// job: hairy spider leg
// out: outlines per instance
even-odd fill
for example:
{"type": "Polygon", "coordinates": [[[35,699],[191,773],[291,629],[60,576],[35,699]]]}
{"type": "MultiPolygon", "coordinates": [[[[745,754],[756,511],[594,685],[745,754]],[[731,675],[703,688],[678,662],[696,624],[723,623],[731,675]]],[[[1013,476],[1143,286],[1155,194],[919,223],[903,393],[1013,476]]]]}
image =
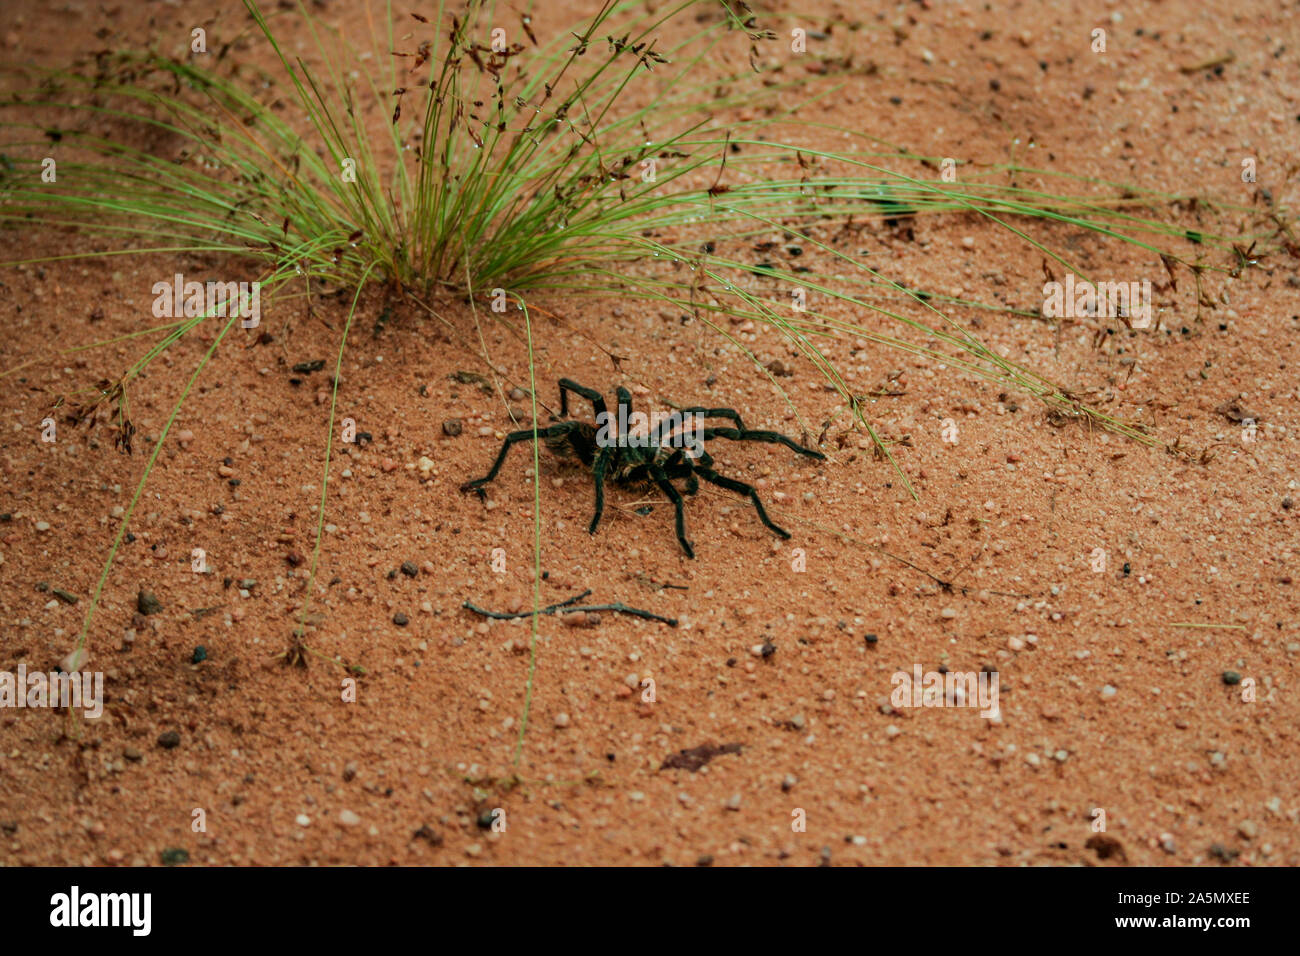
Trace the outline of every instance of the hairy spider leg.
{"type": "Polygon", "coordinates": [[[744,431],[744,425],[737,411],[727,408],[712,408],[700,406],[693,406],[687,408],[677,409],[671,414],[661,419],[655,426],[653,433],[653,441],[660,446],[667,446],[671,444],[678,425],[682,430],[682,434],[686,435],[685,425],[691,416],[699,416],[703,418],[723,418],[734,422],[737,429],[744,431]]]}
{"type": "Polygon", "coordinates": [[[704,432],[704,439],[723,438],[738,441],[759,441],[783,445],[800,454],[821,460],[825,460],[825,455],[815,450],[809,449],[798,444],[788,437],[776,432],[757,430],[743,430],[728,428],[706,428],[704,432]]]}
{"type": "Polygon", "coordinates": [[[481,498],[486,497],[482,486],[494,480],[501,468],[511,447],[517,442],[533,440],[534,438],[543,439],[566,436],[580,425],[576,422],[563,422],[536,431],[529,429],[512,432],[507,435],[499,454],[487,475],[481,478],[466,482],[461,487],[460,491],[476,491],[481,498]]]}
{"type": "Polygon", "coordinates": [[[652,463],[649,467],[649,474],[658,486],[667,496],[673,504],[675,509],[675,526],[677,538],[688,558],[694,559],[694,549],[685,534],[684,501],[681,495],[673,485],[662,467],[652,463]]]}
{"type": "Polygon", "coordinates": [[[568,417],[568,393],[571,391],[590,401],[597,417],[597,425],[602,421],[602,416],[607,414],[607,407],[603,395],[599,392],[581,385],[567,378],[561,378],[559,382],[561,405],[560,409],[561,417],[568,417]]]}
{"type": "Polygon", "coordinates": [[[787,539],[791,537],[789,533],[772,522],[768,516],[755,489],[751,486],[743,482],[723,476],[707,465],[697,465],[695,470],[701,478],[708,482],[732,491],[748,496],[753,504],[762,523],[781,537],[787,539]]]}
{"type": "Polygon", "coordinates": [[[606,472],[612,455],[611,449],[607,447],[600,449],[592,468],[592,473],[595,489],[595,511],[588,530],[591,535],[595,534],[603,514],[604,504],[604,484],[606,472]]]}
{"type": "MultiPolygon", "coordinates": [[[[684,452],[678,449],[662,466],[669,479],[685,478],[686,482],[683,492],[688,495],[694,495],[698,492],[699,482],[695,474],[695,466],[691,463],[684,460],[684,452]]],[[[706,465],[713,463],[706,453],[700,457],[706,460],[706,465]]]]}
{"type": "Polygon", "coordinates": [[[734,423],[736,428],[743,431],[745,427],[738,412],[729,408],[712,408],[695,406],[678,410],[684,416],[688,414],[698,415],[708,418],[722,418],[730,420],[734,423]]]}
{"type": "MultiPolygon", "coordinates": [[[[617,386],[616,395],[618,412],[617,413],[620,430],[623,422],[629,423],[633,412],[632,399],[630,392],[624,386],[617,386]]],[[[621,446],[626,444],[627,436],[618,429],[611,428],[611,434],[617,434],[617,443],[621,446]]]]}

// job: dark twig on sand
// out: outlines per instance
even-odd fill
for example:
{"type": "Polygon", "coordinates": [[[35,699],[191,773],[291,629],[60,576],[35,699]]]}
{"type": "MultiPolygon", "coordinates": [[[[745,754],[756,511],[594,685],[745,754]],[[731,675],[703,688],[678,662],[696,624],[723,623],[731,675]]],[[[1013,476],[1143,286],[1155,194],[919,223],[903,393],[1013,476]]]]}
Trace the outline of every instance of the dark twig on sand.
{"type": "Polygon", "coordinates": [[[469,601],[462,603],[464,608],[491,619],[506,620],[530,617],[534,614],[542,615],[553,614],[560,610],[571,611],[607,611],[627,614],[645,619],[659,621],[671,627],[677,627],[677,619],[664,617],[645,610],[618,603],[599,605],[576,605],[575,603],[590,594],[592,590],[588,589],[562,602],[535,611],[511,612],[496,612],[481,608],[469,601]]]}

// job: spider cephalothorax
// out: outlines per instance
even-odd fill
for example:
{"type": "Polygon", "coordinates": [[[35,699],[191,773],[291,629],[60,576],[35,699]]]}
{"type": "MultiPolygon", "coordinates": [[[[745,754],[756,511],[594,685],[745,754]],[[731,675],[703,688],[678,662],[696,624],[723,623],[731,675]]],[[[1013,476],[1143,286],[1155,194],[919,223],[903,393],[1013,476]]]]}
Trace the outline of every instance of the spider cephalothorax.
{"type": "Polygon", "coordinates": [[[753,486],[717,473],[702,442],[716,438],[781,444],[805,456],[821,460],[825,456],[777,432],[746,429],[737,411],[727,408],[694,407],[678,410],[646,431],[629,430],[628,422],[638,417],[633,413],[630,393],[623,386],[616,389],[618,413],[611,415],[601,394],[567,379],[560,379],[561,419],[545,428],[519,430],[509,434],[487,476],[462,484],[462,491],[474,491],[484,498],[483,486],[495,479],[513,443],[540,438],[559,456],[575,459],[591,471],[595,487],[595,512],[588,531],[595,534],[604,510],[604,487],[606,480],[621,486],[658,486],[675,506],[676,536],[688,557],[694,558],[693,548],[685,535],[683,496],[672,482],[681,478],[686,495],[696,494],[700,480],[748,496],[763,524],[785,539],[791,535],[770,520],[753,486]],[[595,409],[597,425],[567,418],[569,391],[589,400],[595,409]],[[705,427],[706,419],[727,419],[734,427],[705,427]]]}

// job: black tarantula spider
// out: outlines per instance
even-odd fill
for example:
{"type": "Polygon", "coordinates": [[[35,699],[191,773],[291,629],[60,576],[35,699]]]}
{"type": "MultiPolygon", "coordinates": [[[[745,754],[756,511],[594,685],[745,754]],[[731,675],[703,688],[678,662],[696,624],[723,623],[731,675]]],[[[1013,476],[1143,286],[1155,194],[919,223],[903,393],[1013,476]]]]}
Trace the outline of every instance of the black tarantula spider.
{"type": "Polygon", "coordinates": [[[749,497],[762,523],[785,540],[791,535],[770,520],[753,486],[717,473],[712,457],[704,450],[703,442],[716,438],[782,444],[800,454],[823,461],[826,456],[776,432],[746,429],[738,412],[729,408],[690,407],[675,412],[663,419],[646,435],[628,432],[628,421],[646,416],[633,414],[631,395],[625,387],[616,388],[618,415],[610,415],[602,394],[568,379],[559,379],[561,419],[545,428],[520,430],[509,433],[487,476],[463,483],[461,491],[474,491],[485,498],[483,486],[495,479],[513,444],[541,437],[549,449],[563,458],[575,458],[591,471],[595,487],[595,510],[588,532],[595,535],[604,510],[604,485],[607,480],[621,486],[658,486],[675,506],[676,536],[687,556],[694,559],[694,550],[685,533],[684,499],[672,481],[684,478],[684,493],[696,495],[701,480],[749,497]],[[593,403],[597,425],[567,419],[569,391],[593,403]],[[728,419],[735,427],[702,427],[703,419],[728,419]],[[684,424],[694,425],[693,431],[674,434],[684,424]]]}

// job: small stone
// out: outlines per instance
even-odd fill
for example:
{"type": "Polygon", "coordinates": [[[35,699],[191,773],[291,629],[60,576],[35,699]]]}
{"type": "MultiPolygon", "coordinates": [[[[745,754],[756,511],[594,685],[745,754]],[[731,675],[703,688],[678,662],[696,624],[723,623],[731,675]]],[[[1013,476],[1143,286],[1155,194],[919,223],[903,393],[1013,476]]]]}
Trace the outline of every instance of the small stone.
{"type": "Polygon", "coordinates": [[[296,824],[301,827],[306,827],[310,825],[311,821],[309,817],[305,814],[299,814],[295,819],[296,824]]]}
{"type": "Polygon", "coordinates": [[[43,521],[37,521],[34,526],[38,532],[42,532],[50,530],[51,525],[47,522],[43,521]]]}
{"type": "Polygon", "coordinates": [[[1234,848],[1228,848],[1219,843],[1215,843],[1210,846],[1208,852],[1217,859],[1224,863],[1230,863],[1240,855],[1240,851],[1234,848]]]}
{"type": "Polygon", "coordinates": [[[350,827],[359,825],[362,819],[353,811],[346,809],[339,813],[339,821],[341,825],[350,827]]]}
{"type": "Polygon", "coordinates": [[[448,419],[443,421],[442,425],[442,429],[445,435],[452,437],[460,435],[463,430],[463,425],[460,419],[448,419]]]}
{"type": "Polygon", "coordinates": [[[179,732],[172,730],[163,733],[158,737],[156,742],[159,747],[163,749],[173,749],[180,745],[181,739],[179,732]]]}
{"type": "Polygon", "coordinates": [[[352,780],[356,777],[358,770],[358,764],[354,761],[350,761],[346,763],[342,776],[344,781],[350,782],[352,780]]]}
{"type": "Polygon", "coordinates": [[[788,773],[782,778],[781,789],[785,792],[789,792],[798,783],[798,779],[794,774],[788,773]]]}
{"type": "Polygon", "coordinates": [[[409,618],[403,613],[399,612],[393,615],[392,621],[394,625],[401,627],[406,626],[409,622],[409,618]]]}
{"type": "Polygon", "coordinates": [[[1229,670],[1222,673],[1222,680],[1225,685],[1235,685],[1240,684],[1242,677],[1238,672],[1229,670]]]}
{"type": "Polygon", "coordinates": [[[944,619],[955,619],[957,616],[957,611],[953,608],[944,608],[941,612],[941,617],[944,619]]]}
{"type": "Polygon", "coordinates": [[[1116,688],[1108,684],[1103,687],[1101,691],[1101,696],[1105,699],[1110,699],[1116,696],[1117,692],[1116,688]]]}
{"type": "Polygon", "coordinates": [[[187,863],[190,858],[188,851],[182,848],[166,848],[160,852],[160,858],[163,865],[168,866],[172,866],[187,863]]]}
{"type": "Polygon", "coordinates": [[[725,801],[725,808],[730,811],[740,811],[742,800],[742,795],[738,793],[734,793],[725,801]]]}
{"type": "Polygon", "coordinates": [[[564,712],[558,712],[553,719],[553,723],[555,727],[560,729],[568,727],[570,724],[570,718],[568,714],[564,712]]]}
{"type": "Polygon", "coordinates": [[[198,664],[206,660],[208,655],[205,646],[200,645],[195,648],[191,657],[191,663],[198,664]]]}
{"type": "Polygon", "coordinates": [[[134,762],[137,762],[143,759],[143,753],[137,748],[133,746],[126,746],[123,751],[123,757],[127,760],[134,762]]]}
{"type": "Polygon", "coordinates": [[[139,590],[137,598],[137,609],[140,614],[145,615],[149,615],[159,613],[162,609],[162,604],[155,595],[150,592],[139,590]]]}
{"type": "Polygon", "coordinates": [[[443,845],[443,837],[426,823],[417,830],[413,832],[413,839],[424,839],[434,847],[443,845]]]}
{"type": "Polygon", "coordinates": [[[1238,833],[1245,839],[1252,840],[1257,836],[1258,830],[1257,826],[1252,820],[1243,820],[1238,827],[1238,833]]]}
{"type": "Polygon", "coordinates": [[[793,716],[789,721],[790,725],[793,729],[801,731],[806,728],[806,719],[804,715],[800,713],[793,716]]]}
{"type": "Polygon", "coordinates": [[[402,574],[412,578],[416,577],[419,572],[418,566],[413,562],[408,560],[403,562],[400,569],[402,574]]]}
{"type": "Polygon", "coordinates": [[[62,670],[66,673],[70,674],[81,669],[88,658],[88,653],[84,647],[75,649],[63,658],[60,664],[62,670]]]}

